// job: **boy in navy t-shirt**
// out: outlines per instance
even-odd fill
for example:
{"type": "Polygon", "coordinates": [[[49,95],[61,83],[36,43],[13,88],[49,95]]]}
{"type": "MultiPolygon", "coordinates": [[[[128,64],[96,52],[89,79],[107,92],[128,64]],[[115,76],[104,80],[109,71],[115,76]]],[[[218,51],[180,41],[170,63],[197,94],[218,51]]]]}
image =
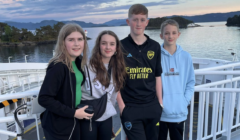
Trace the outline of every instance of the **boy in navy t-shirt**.
{"type": "Polygon", "coordinates": [[[124,56],[126,64],[126,71],[128,72],[128,76],[125,82],[125,85],[118,95],[117,99],[121,115],[121,121],[125,132],[129,140],[158,140],[159,124],[159,119],[161,115],[162,109],[161,105],[162,103],[162,92],[161,75],[162,71],[161,64],[161,60],[160,45],[155,41],[151,39],[146,35],[145,36],[144,31],[149,22],[148,17],[148,9],[143,5],[139,4],[135,4],[129,9],[127,23],[130,27],[130,34],[125,38],[121,42],[123,46],[123,51],[126,55],[124,56]]]}

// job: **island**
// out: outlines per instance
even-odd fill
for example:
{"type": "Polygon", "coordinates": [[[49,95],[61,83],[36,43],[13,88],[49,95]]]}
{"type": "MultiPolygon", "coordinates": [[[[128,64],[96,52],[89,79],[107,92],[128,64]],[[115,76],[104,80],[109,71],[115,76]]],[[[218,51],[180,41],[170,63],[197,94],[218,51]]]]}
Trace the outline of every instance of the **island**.
{"type": "MultiPolygon", "coordinates": [[[[149,20],[148,27],[147,25],[146,29],[160,29],[161,24],[165,21],[165,20],[170,19],[165,17],[161,18],[159,17],[157,18],[150,18],[149,20]]],[[[187,28],[189,24],[195,25],[193,23],[193,21],[188,20],[179,16],[175,16],[170,18],[171,20],[172,19],[173,19],[177,21],[179,25],[179,28],[187,28]]],[[[197,24],[196,27],[198,27],[197,24]]],[[[193,27],[195,26],[190,26],[193,27]]]]}
{"type": "Polygon", "coordinates": [[[239,26],[240,28],[240,15],[236,15],[232,17],[229,17],[227,20],[227,21],[226,25],[229,26],[239,26]]]}
{"type": "MultiPolygon", "coordinates": [[[[17,28],[13,26],[9,26],[8,24],[0,22],[0,47],[2,46],[9,47],[20,46],[18,47],[25,46],[33,46],[47,44],[56,44],[56,39],[57,41],[58,34],[61,28],[64,24],[65,23],[59,22],[58,23],[51,26],[49,25],[45,26],[41,26],[41,27],[36,29],[35,32],[30,31],[24,28],[20,29],[17,28]]],[[[88,40],[91,38],[87,37],[87,41],[88,40]]]]}

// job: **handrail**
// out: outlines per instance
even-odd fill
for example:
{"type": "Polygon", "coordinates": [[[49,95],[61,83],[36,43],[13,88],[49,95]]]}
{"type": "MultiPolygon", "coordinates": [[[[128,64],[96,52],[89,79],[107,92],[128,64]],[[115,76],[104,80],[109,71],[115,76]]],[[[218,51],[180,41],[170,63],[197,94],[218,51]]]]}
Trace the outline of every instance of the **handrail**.
{"type": "Polygon", "coordinates": [[[195,75],[240,75],[240,71],[199,71],[195,70],[195,75]]]}
{"type": "Polygon", "coordinates": [[[38,95],[39,94],[39,90],[32,90],[33,91],[18,92],[20,93],[9,94],[1,95],[0,97],[0,101],[9,100],[10,99],[14,99],[23,98],[29,96],[38,95]]]}
{"type": "Polygon", "coordinates": [[[215,82],[204,84],[195,86],[195,88],[200,88],[214,86],[228,83],[238,81],[240,80],[240,77],[236,77],[236,78],[229,79],[215,82]]]}
{"type": "Polygon", "coordinates": [[[196,87],[195,90],[195,92],[233,92],[231,93],[235,92],[239,92],[240,94],[240,89],[230,88],[200,88],[196,87]]]}
{"type": "Polygon", "coordinates": [[[47,72],[30,72],[28,73],[10,73],[0,74],[0,76],[6,76],[19,75],[33,74],[45,74],[47,72]]]}
{"type": "Polygon", "coordinates": [[[231,64],[228,64],[214,67],[199,69],[195,70],[195,72],[198,71],[206,71],[217,70],[229,68],[232,68],[236,66],[240,66],[240,63],[235,63],[231,64]]]}

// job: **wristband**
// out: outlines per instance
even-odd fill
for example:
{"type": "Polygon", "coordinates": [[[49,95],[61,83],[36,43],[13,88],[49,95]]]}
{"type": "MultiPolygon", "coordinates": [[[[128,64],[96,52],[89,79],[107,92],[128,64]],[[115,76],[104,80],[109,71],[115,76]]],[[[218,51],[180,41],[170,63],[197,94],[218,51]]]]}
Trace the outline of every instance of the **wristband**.
{"type": "Polygon", "coordinates": [[[163,104],[160,104],[161,107],[164,108],[163,104]]]}

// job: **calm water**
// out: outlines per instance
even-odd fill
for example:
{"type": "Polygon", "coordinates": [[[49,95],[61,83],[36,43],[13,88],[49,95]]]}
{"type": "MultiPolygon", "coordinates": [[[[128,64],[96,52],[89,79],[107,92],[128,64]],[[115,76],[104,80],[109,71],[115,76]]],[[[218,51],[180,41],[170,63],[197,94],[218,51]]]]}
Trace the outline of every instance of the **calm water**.
{"type": "MultiPolygon", "coordinates": [[[[227,49],[234,49],[238,53],[240,53],[240,32],[239,27],[229,27],[225,26],[225,22],[210,22],[206,23],[196,23],[204,26],[202,27],[191,28],[185,29],[180,29],[181,35],[176,43],[180,44],[183,48],[183,49],[189,52],[193,56],[191,57],[210,58],[232,60],[232,56],[230,55],[231,51],[227,49]]],[[[27,58],[28,62],[48,62],[52,55],[52,50],[54,50],[54,45],[43,45],[45,46],[25,47],[0,47],[0,63],[5,62],[3,63],[8,63],[8,57],[12,55],[11,62],[25,62],[24,56],[28,54],[27,58]]],[[[109,27],[87,28],[83,29],[88,31],[88,37],[93,38],[90,40],[88,42],[90,52],[93,47],[96,38],[101,31],[106,30],[112,30],[118,35],[119,39],[122,39],[128,35],[131,29],[127,26],[121,26],[117,27],[109,27]]],[[[160,30],[146,30],[145,33],[155,40],[161,44],[163,43],[159,36],[160,30]]]]}

